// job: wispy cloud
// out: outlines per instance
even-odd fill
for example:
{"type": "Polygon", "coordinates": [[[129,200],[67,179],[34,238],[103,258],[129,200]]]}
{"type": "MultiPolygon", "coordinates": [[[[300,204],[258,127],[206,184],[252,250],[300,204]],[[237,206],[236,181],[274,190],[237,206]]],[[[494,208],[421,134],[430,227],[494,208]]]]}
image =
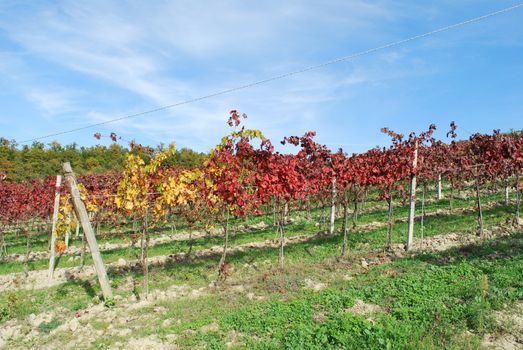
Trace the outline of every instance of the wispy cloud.
{"type": "Polygon", "coordinates": [[[32,102],[47,115],[50,116],[63,113],[70,112],[76,109],[74,101],[75,97],[71,91],[63,90],[41,89],[34,89],[27,91],[27,97],[32,102]]]}
{"type": "MultiPolygon", "coordinates": [[[[67,116],[74,119],[74,128],[81,123],[99,122],[163,105],[167,105],[261,79],[412,35],[411,27],[425,28],[423,21],[430,21],[429,28],[451,23],[443,14],[440,2],[420,3],[409,1],[390,1],[338,0],[326,2],[293,0],[282,2],[274,0],[252,3],[236,0],[217,2],[155,2],[94,0],[87,2],[61,0],[54,2],[35,2],[23,7],[15,1],[1,2],[0,11],[10,15],[0,15],[0,49],[4,46],[23,55],[10,55],[7,64],[0,58],[0,71],[8,71],[12,85],[48,120],[54,115],[62,115],[61,123],[49,126],[68,129],[67,116]]],[[[308,129],[331,130],[335,128],[322,122],[335,110],[345,118],[354,118],[355,113],[361,113],[361,91],[381,92],[391,81],[433,74],[440,67],[426,64],[427,58],[405,48],[384,52],[366,60],[363,59],[235,93],[135,119],[128,119],[105,127],[154,142],[175,138],[201,150],[215,143],[219,135],[227,131],[223,122],[229,109],[237,108],[253,116],[249,121],[250,126],[262,129],[276,138],[308,129]]],[[[445,0],[445,7],[454,9],[464,6],[445,0]]],[[[379,108],[383,103],[370,101],[371,107],[379,108]]],[[[423,48],[427,50],[438,44],[432,42],[423,48]]],[[[383,107],[383,114],[391,113],[390,108],[383,107]]]]}
{"type": "MultiPolygon", "coordinates": [[[[14,16],[11,20],[1,20],[0,25],[18,45],[41,58],[70,70],[78,72],[89,78],[104,81],[123,91],[129,91],[143,101],[139,104],[152,106],[169,104],[232,86],[241,82],[258,79],[282,68],[277,63],[267,72],[267,58],[281,55],[278,49],[301,48],[308,38],[295,39],[297,34],[308,35],[308,26],[351,29],[371,28],[374,20],[391,20],[395,15],[383,5],[358,1],[317,4],[307,7],[296,1],[259,3],[254,9],[238,1],[219,3],[163,3],[154,7],[133,1],[122,7],[120,2],[96,1],[89,4],[63,0],[54,6],[36,7],[32,21],[21,21],[14,16]],[[218,60],[229,74],[216,77],[213,60],[218,60]],[[269,53],[269,57],[257,57],[261,53],[269,53]],[[210,71],[212,78],[206,78],[205,71],[210,71]]],[[[328,73],[316,73],[293,81],[297,88],[283,82],[283,94],[274,95],[274,86],[257,88],[253,99],[249,93],[226,96],[208,103],[178,108],[168,115],[176,121],[176,125],[165,125],[165,117],[126,121],[118,126],[147,132],[152,136],[174,131],[177,138],[189,132],[198,139],[208,138],[217,128],[213,125],[231,108],[238,105],[238,96],[242,96],[242,104],[253,113],[264,110],[263,114],[278,113],[280,124],[288,119],[311,121],[316,117],[316,105],[329,101],[340,85],[363,82],[365,78],[353,76],[346,82],[340,82],[328,73]]],[[[72,110],[71,98],[59,85],[49,90],[31,89],[26,91],[29,100],[48,113],[59,113],[72,110]]],[[[271,127],[279,123],[266,119],[262,126],[271,127]]],[[[309,63],[305,57],[293,63],[297,66],[309,63]]],[[[87,116],[108,115],[108,111],[98,111],[87,116]]],[[[133,110],[120,108],[117,113],[133,110]]]]}

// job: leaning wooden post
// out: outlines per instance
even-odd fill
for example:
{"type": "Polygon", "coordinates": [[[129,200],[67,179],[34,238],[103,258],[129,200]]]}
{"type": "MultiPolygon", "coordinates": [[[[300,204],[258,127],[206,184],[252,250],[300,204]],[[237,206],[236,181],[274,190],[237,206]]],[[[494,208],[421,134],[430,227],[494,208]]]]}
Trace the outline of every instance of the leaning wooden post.
{"type": "Polygon", "coordinates": [[[48,278],[50,282],[53,278],[54,270],[55,266],[56,248],[56,229],[59,211],[60,201],[60,191],[62,176],[57,174],[56,180],[55,191],[54,206],[53,213],[51,234],[50,241],[50,254],[49,261],[48,278]]]}
{"type": "Polygon", "coordinates": [[[75,215],[75,238],[77,239],[79,238],[79,234],[80,224],[78,219],[75,215]]]}
{"type": "Polygon", "coordinates": [[[413,166],[412,171],[410,189],[410,207],[408,219],[408,234],[406,248],[407,252],[411,250],[413,241],[414,225],[415,211],[416,189],[416,183],[417,179],[416,176],[416,172],[418,156],[418,140],[416,139],[414,146],[413,162],[412,165],[413,166]]]}
{"type": "Polygon", "coordinates": [[[75,212],[77,217],[80,221],[91,252],[95,268],[103,294],[104,299],[107,300],[112,298],[112,292],[107,275],[107,274],[98,246],[94,232],[89,219],[87,211],[83,202],[81,199],[73,171],[69,162],[65,162],[63,166],[64,175],[71,194],[72,199],[75,212]]]}
{"type": "Polygon", "coordinates": [[[70,213],[69,212],[67,221],[68,225],[67,230],[65,234],[65,246],[67,250],[69,247],[70,232],[70,228],[72,220],[72,214],[70,213]]]}

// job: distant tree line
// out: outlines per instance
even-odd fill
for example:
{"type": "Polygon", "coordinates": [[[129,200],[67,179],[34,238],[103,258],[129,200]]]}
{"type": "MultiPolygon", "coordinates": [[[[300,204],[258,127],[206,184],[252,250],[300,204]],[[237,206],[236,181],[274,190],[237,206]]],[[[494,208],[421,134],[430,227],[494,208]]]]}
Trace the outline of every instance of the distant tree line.
{"type": "MultiPolygon", "coordinates": [[[[30,145],[19,145],[15,142],[0,137],[0,176],[7,181],[17,182],[59,174],[63,162],[67,161],[71,163],[76,174],[99,173],[111,170],[122,170],[126,154],[130,152],[136,153],[142,151],[138,148],[132,150],[117,143],[113,143],[107,146],[99,145],[87,147],[80,146],[75,143],[64,146],[55,141],[46,144],[39,142],[34,142],[30,145]]],[[[191,168],[202,164],[207,155],[187,148],[181,148],[166,162],[172,165],[191,168]]],[[[147,162],[152,155],[143,151],[142,156],[147,162]]],[[[161,144],[154,149],[155,152],[163,149],[165,145],[161,144]]]]}

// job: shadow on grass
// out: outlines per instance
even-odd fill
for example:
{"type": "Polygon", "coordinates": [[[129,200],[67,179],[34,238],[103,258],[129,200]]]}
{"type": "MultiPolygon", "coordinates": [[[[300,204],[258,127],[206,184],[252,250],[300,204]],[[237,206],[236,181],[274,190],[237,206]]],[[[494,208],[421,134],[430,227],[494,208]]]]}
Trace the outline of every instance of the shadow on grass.
{"type": "MultiPolygon", "coordinates": [[[[168,257],[167,262],[151,268],[158,269],[164,269],[169,273],[179,268],[183,269],[191,267],[196,269],[209,265],[209,261],[217,261],[221,254],[221,250],[199,254],[199,250],[193,248],[219,246],[223,244],[223,236],[208,236],[186,241],[175,241],[157,245],[152,248],[149,252],[171,250],[172,254],[168,257]],[[191,254],[183,254],[190,250],[191,244],[193,249],[191,254]]],[[[234,244],[249,244],[248,237],[262,237],[275,234],[273,227],[253,232],[239,232],[232,235],[230,239],[231,246],[228,256],[229,263],[242,262],[248,257],[251,262],[255,259],[275,259],[276,265],[277,249],[273,247],[256,247],[248,248],[242,251],[234,251],[234,244]]],[[[309,241],[302,243],[288,243],[285,248],[285,254],[291,256],[296,253],[298,256],[311,255],[307,250],[318,246],[329,245],[331,250],[330,257],[335,257],[342,242],[342,237],[339,233],[334,236],[328,236],[311,233],[309,241]]],[[[454,223],[458,222],[460,227],[469,226],[475,219],[474,212],[466,215],[450,215],[432,218],[426,227],[426,236],[428,237],[443,231],[449,232],[456,228],[454,223]]],[[[370,231],[355,230],[349,233],[350,255],[357,245],[368,243],[371,250],[381,251],[385,244],[386,227],[370,231]]],[[[496,207],[484,211],[485,216],[493,215],[500,217],[510,211],[512,207],[496,207]]],[[[306,233],[301,231],[311,231],[311,224],[296,224],[288,228],[288,232],[297,233],[306,233]]],[[[110,267],[109,271],[111,275],[115,277],[124,273],[135,270],[133,267],[126,267],[114,268],[110,267]]],[[[402,240],[402,232],[407,226],[403,223],[397,223],[394,231],[395,243],[402,240]]],[[[105,251],[104,254],[116,254],[119,250],[105,251]]],[[[137,272],[141,271],[137,268],[137,272]]]]}
{"type": "Polygon", "coordinates": [[[57,292],[59,294],[61,293],[65,295],[71,286],[78,286],[84,289],[85,293],[91,298],[96,297],[97,293],[90,281],[77,278],[74,276],[67,276],[67,282],[63,284],[62,284],[58,287],[57,292]]]}
{"type": "MultiPolygon", "coordinates": [[[[149,253],[151,257],[170,254],[179,255],[192,250],[193,254],[184,256],[188,259],[198,255],[198,251],[223,244],[223,236],[204,236],[190,241],[184,240],[168,242],[152,246],[149,253]]],[[[445,215],[425,219],[425,236],[429,237],[444,232],[475,232],[475,212],[465,214],[445,215]]],[[[361,251],[361,244],[368,245],[369,249],[380,250],[385,244],[386,226],[372,230],[357,229],[349,231],[349,239],[351,243],[351,252],[356,248],[361,251]]],[[[254,239],[261,240],[276,238],[276,233],[274,227],[269,227],[263,230],[253,231],[241,231],[231,235],[230,240],[230,245],[247,244],[254,239]]],[[[516,207],[512,206],[501,206],[484,210],[485,223],[498,225],[509,216],[516,207]]],[[[139,253],[140,247],[133,248],[115,249],[104,251],[102,254],[107,262],[112,262],[122,257],[128,259],[139,253]]],[[[315,227],[310,223],[297,223],[287,228],[288,237],[304,234],[314,235],[315,227]]],[[[403,241],[406,230],[406,223],[399,222],[394,226],[393,235],[394,242],[399,243],[403,241]]],[[[10,262],[2,264],[2,269],[5,273],[22,271],[21,262],[10,262]]],[[[30,261],[29,266],[30,270],[41,268],[46,264],[46,259],[30,261]]],[[[90,264],[90,259],[88,255],[86,263],[90,264]]],[[[74,266],[68,263],[67,266],[74,266]]]]}
{"type": "Polygon", "coordinates": [[[518,259],[523,258],[523,232],[518,232],[508,236],[498,237],[473,244],[458,247],[454,247],[442,252],[421,254],[411,258],[411,259],[430,264],[440,266],[450,266],[459,264],[465,261],[479,260],[484,261],[488,261],[512,259],[518,259]]]}
{"type": "MultiPolygon", "coordinates": [[[[217,265],[222,253],[221,249],[215,251],[211,251],[198,255],[198,251],[191,255],[185,254],[173,254],[168,257],[165,263],[157,266],[151,267],[151,273],[155,270],[161,270],[176,275],[176,273],[186,269],[197,271],[215,264],[217,265]]],[[[242,250],[234,250],[234,246],[231,247],[227,256],[228,263],[246,263],[251,264],[256,260],[274,259],[275,267],[277,262],[278,248],[274,247],[249,247],[242,250]]],[[[290,258],[299,257],[309,253],[305,252],[318,245],[338,245],[341,241],[343,237],[335,236],[326,236],[322,234],[312,235],[307,242],[291,243],[285,246],[285,255],[290,258]]],[[[141,269],[138,264],[137,266],[114,268],[109,268],[108,273],[110,277],[117,277],[129,272],[135,275],[135,277],[140,277],[141,269]]]]}

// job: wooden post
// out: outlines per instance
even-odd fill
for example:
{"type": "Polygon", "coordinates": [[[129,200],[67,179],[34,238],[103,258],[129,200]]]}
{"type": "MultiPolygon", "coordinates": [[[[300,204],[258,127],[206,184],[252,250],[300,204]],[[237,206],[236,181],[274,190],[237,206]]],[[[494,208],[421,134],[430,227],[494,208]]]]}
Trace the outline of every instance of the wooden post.
{"type": "Polygon", "coordinates": [[[426,183],[423,183],[422,195],[422,199],[421,218],[421,227],[420,231],[421,235],[420,249],[422,250],[423,249],[424,229],[425,208],[425,202],[426,186],[427,188],[426,183]]]}
{"type": "Polygon", "coordinates": [[[454,187],[452,182],[451,180],[450,186],[450,190],[449,207],[449,214],[451,214],[453,209],[454,190],[454,187]]]}
{"type": "Polygon", "coordinates": [[[348,191],[346,188],[344,192],[343,211],[343,241],[341,255],[342,258],[345,258],[347,254],[348,240],[348,212],[349,200],[348,191]]]}
{"type": "MultiPolygon", "coordinates": [[[[285,241],[283,225],[283,217],[279,221],[278,227],[279,237],[280,242],[279,243],[279,266],[280,270],[284,270],[284,249],[285,241]]],[[[283,214],[278,215],[282,216],[283,214]]]]}
{"type": "Polygon", "coordinates": [[[106,271],[98,246],[94,232],[89,219],[87,211],[83,202],[80,197],[80,194],[77,185],[75,176],[69,162],[65,162],[63,166],[64,175],[70,191],[73,204],[77,218],[79,218],[88,244],[90,249],[96,271],[102,291],[104,299],[107,300],[112,298],[112,292],[107,275],[106,271]]]}
{"type": "Polygon", "coordinates": [[[483,218],[481,202],[480,185],[479,181],[479,177],[480,176],[476,175],[476,201],[477,207],[478,233],[479,237],[483,237],[483,218]]]}
{"type": "Polygon", "coordinates": [[[55,266],[56,248],[55,246],[56,242],[56,229],[59,211],[60,201],[60,188],[61,186],[62,176],[57,174],[56,178],[55,193],[53,214],[49,248],[50,250],[48,278],[50,282],[53,278],[54,270],[55,266]]]}
{"type": "Polygon", "coordinates": [[[505,180],[504,195],[504,205],[507,206],[510,204],[510,198],[509,196],[510,192],[510,188],[508,183],[508,179],[505,180]]]}
{"type": "Polygon", "coordinates": [[[148,228],[148,209],[146,209],[142,224],[142,230],[141,259],[144,278],[143,282],[145,298],[146,300],[148,297],[148,286],[149,274],[147,258],[148,256],[149,237],[148,228]]]}
{"type": "Polygon", "coordinates": [[[284,213],[283,224],[287,224],[288,220],[289,211],[288,202],[286,201],[284,205],[284,213]]]}
{"type": "Polygon", "coordinates": [[[442,199],[442,179],[441,174],[438,174],[437,185],[438,188],[436,189],[438,190],[437,199],[440,200],[442,199]]]}
{"type": "Polygon", "coordinates": [[[336,199],[336,177],[332,179],[331,206],[330,223],[329,230],[329,234],[332,235],[334,234],[335,222],[336,199]]]}
{"type": "Polygon", "coordinates": [[[78,219],[75,215],[75,238],[77,239],[79,238],[79,234],[80,224],[78,219]]]}
{"type": "Polygon", "coordinates": [[[412,163],[413,169],[413,174],[411,175],[410,194],[410,207],[408,219],[408,231],[406,249],[408,251],[410,251],[412,247],[414,230],[415,205],[416,197],[416,183],[417,179],[415,173],[417,167],[418,153],[418,140],[416,140],[414,146],[413,165],[412,163]]]}
{"type": "Polygon", "coordinates": [[[225,280],[227,276],[226,275],[227,271],[226,270],[226,259],[228,246],[229,232],[229,210],[227,207],[225,210],[225,222],[223,226],[224,236],[224,243],[223,252],[219,263],[218,270],[218,280],[225,280]]]}
{"type": "Polygon", "coordinates": [[[352,227],[355,229],[357,225],[357,221],[358,217],[359,207],[357,193],[355,196],[354,205],[354,209],[352,215],[352,227]]]}
{"type": "Polygon", "coordinates": [[[85,232],[82,232],[82,245],[80,255],[80,269],[83,270],[85,263],[86,242],[85,236],[85,232]]]}
{"type": "Polygon", "coordinates": [[[284,228],[285,213],[280,203],[277,204],[278,219],[278,223],[279,245],[279,267],[282,272],[284,269],[284,247],[285,243],[284,228]]]}
{"type": "Polygon", "coordinates": [[[521,194],[521,186],[519,182],[519,174],[516,178],[516,218],[516,222],[519,226],[520,218],[520,212],[521,194]]]}
{"type": "Polygon", "coordinates": [[[72,220],[72,215],[73,214],[69,213],[68,218],[68,225],[67,232],[65,234],[65,246],[67,250],[69,247],[70,232],[70,228],[72,220]]]}
{"type": "Polygon", "coordinates": [[[389,188],[388,209],[388,218],[387,239],[387,249],[390,250],[392,249],[392,238],[394,221],[393,216],[393,207],[392,190],[390,186],[389,188]]]}
{"type": "Polygon", "coordinates": [[[33,225],[30,225],[28,229],[25,225],[29,225],[27,223],[23,226],[26,227],[23,229],[25,234],[26,234],[27,243],[26,250],[26,254],[24,262],[24,272],[26,277],[28,276],[29,268],[29,264],[28,266],[31,251],[32,249],[32,233],[33,225]]]}
{"type": "Polygon", "coordinates": [[[273,223],[275,227],[277,224],[277,219],[276,206],[276,202],[275,198],[272,198],[273,204],[273,223]]]}
{"type": "Polygon", "coordinates": [[[3,257],[7,255],[7,250],[5,240],[4,227],[0,228],[0,262],[1,261],[3,257]]]}

